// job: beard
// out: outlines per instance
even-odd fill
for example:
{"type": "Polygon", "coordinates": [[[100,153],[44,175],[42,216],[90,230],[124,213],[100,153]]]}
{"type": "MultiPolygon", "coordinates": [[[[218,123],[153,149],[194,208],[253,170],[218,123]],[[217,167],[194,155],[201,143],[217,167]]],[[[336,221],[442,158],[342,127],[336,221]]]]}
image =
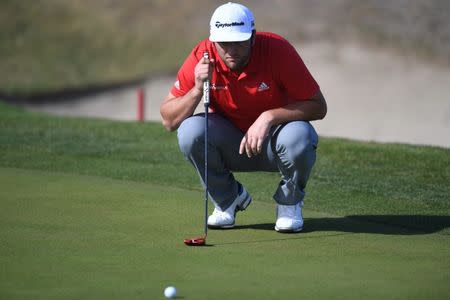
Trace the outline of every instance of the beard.
{"type": "Polygon", "coordinates": [[[245,68],[246,65],[248,64],[250,56],[250,53],[244,56],[235,56],[233,57],[227,56],[221,59],[225,62],[225,63],[228,68],[233,71],[239,71],[245,68]]]}

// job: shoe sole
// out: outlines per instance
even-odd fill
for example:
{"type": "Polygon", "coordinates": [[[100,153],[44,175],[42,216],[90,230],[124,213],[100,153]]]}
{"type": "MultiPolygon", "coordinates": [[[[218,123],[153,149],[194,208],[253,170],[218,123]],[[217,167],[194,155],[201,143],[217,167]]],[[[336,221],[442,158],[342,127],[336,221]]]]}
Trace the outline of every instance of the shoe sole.
{"type": "Polygon", "coordinates": [[[223,225],[212,225],[208,224],[208,228],[213,229],[230,229],[234,228],[235,224],[223,225]]]}
{"type": "Polygon", "coordinates": [[[303,227],[297,228],[298,229],[286,228],[280,228],[276,226],[275,225],[275,229],[277,232],[284,233],[296,233],[302,231],[303,227]]]}

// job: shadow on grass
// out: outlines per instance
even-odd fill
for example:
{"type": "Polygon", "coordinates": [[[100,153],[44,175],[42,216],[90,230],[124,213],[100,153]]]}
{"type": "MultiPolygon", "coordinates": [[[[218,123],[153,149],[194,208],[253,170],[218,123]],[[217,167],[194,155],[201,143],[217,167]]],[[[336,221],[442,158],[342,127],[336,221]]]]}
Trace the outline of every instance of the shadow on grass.
{"type": "MultiPolygon", "coordinates": [[[[353,233],[368,233],[392,235],[404,235],[427,234],[438,232],[445,229],[450,228],[450,216],[424,215],[350,215],[350,216],[331,218],[305,218],[304,223],[304,228],[300,233],[321,232],[328,232],[326,231],[353,233]]],[[[274,223],[264,223],[262,224],[235,225],[234,229],[274,230],[274,223]]]]}

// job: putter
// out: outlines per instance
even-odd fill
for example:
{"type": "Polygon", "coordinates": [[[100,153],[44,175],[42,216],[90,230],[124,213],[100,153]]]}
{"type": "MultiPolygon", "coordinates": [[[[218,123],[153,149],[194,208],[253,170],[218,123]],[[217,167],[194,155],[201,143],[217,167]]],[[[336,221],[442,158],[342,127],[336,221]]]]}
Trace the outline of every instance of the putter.
{"type": "MultiPolygon", "coordinates": [[[[204,83],[203,87],[204,93],[204,105],[205,115],[204,130],[205,134],[204,139],[204,152],[205,168],[204,172],[205,182],[205,200],[204,223],[204,235],[200,237],[191,238],[187,239],[184,239],[184,243],[189,246],[202,246],[206,244],[206,239],[208,231],[207,221],[208,217],[208,182],[208,147],[207,149],[208,141],[208,111],[210,100],[210,84],[208,78],[204,83]]],[[[208,52],[204,52],[203,58],[209,60],[209,56],[208,52]]]]}

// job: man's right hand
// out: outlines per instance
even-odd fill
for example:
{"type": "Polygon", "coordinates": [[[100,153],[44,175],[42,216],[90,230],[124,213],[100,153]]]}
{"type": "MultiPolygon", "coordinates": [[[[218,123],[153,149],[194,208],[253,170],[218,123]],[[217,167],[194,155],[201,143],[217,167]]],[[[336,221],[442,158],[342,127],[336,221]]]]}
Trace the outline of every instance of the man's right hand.
{"type": "Polygon", "coordinates": [[[205,58],[201,58],[197,64],[194,70],[195,82],[195,87],[193,87],[199,91],[199,92],[203,93],[203,83],[208,79],[211,77],[212,68],[214,64],[214,60],[212,59],[209,60],[205,58]]]}
{"type": "Polygon", "coordinates": [[[163,125],[167,130],[172,131],[176,130],[183,121],[194,113],[197,106],[203,95],[203,84],[211,75],[214,64],[214,59],[209,60],[202,57],[195,67],[194,69],[195,83],[194,87],[187,93],[183,96],[177,97],[170,93],[163,101],[160,107],[160,111],[163,125]]]}

